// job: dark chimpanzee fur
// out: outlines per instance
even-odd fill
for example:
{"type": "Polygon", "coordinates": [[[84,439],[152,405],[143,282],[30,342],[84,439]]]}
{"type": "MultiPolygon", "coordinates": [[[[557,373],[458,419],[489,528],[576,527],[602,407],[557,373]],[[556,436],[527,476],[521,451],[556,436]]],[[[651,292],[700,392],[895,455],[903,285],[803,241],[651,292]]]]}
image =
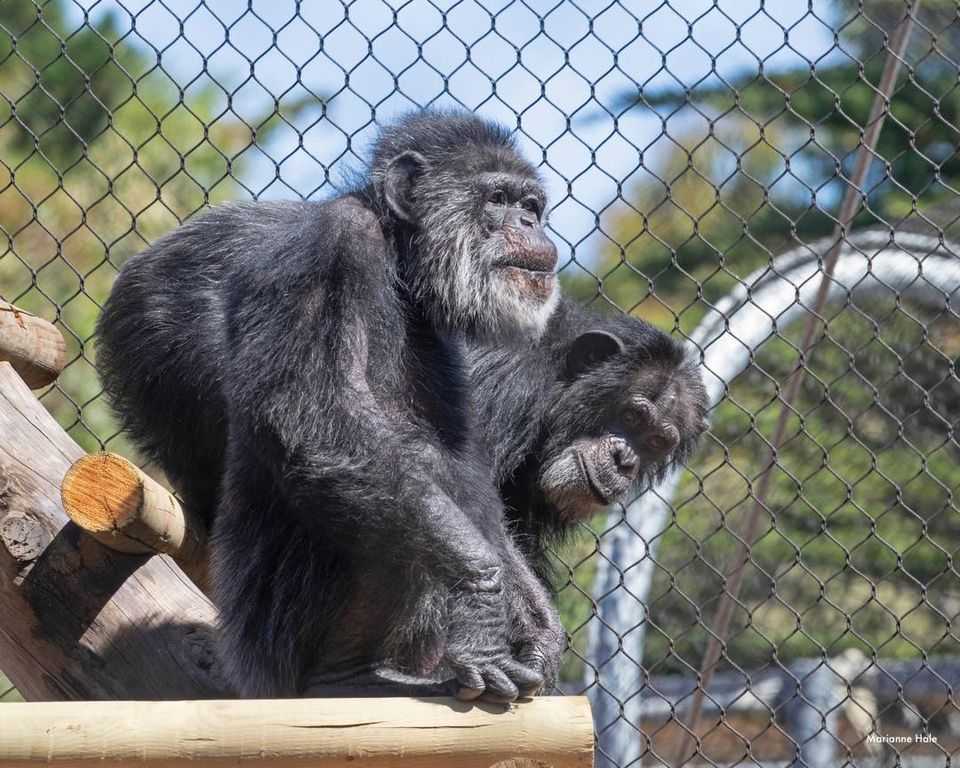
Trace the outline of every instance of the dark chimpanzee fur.
{"type": "Polygon", "coordinates": [[[625,315],[599,315],[562,298],[539,342],[526,345],[473,344],[470,354],[479,427],[494,463],[497,482],[521,549],[542,577],[547,577],[546,547],[578,523],[662,475],[671,465],[687,458],[706,427],[707,399],[700,372],[679,342],[645,322],[625,315]]]}
{"type": "Polygon", "coordinates": [[[555,305],[555,248],[541,229],[544,195],[535,170],[519,156],[507,131],[470,115],[427,113],[414,114],[385,129],[374,146],[370,174],[351,192],[326,202],[236,204],[210,210],[159,240],[124,266],[99,322],[98,363],[102,381],[126,429],[166,473],[189,507],[212,522],[212,581],[221,616],[222,660],[227,677],[247,696],[457,692],[460,697],[505,700],[534,692],[552,677],[563,640],[545,592],[510,539],[487,458],[475,438],[462,340],[537,337],[555,305]]]}

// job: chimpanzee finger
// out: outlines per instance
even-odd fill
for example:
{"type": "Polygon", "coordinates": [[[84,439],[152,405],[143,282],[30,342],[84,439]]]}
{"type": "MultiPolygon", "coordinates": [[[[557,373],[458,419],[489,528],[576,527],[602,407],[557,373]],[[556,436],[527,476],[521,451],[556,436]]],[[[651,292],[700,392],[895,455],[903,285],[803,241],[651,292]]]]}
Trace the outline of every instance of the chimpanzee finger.
{"type": "Polygon", "coordinates": [[[456,698],[461,701],[467,702],[474,701],[480,698],[484,693],[483,689],[461,687],[456,690],[456,698]]]}
{"type": "Polygon", "coordinates": [[[477,669],[473,667],[456,666],[454,670],[458,687],[456,692],[456,696],[459,700],[466,701],[472,701],[483,695],[486,685],[483,677],[477,669]]]}
{"type": "Polygon", "coordinates": [[[483,669],[483,675],[486,685],[482,698],[486,701],[494,703],[508,703],[514,701],[517,697],[519,692],[517,687],[503,671],[497,667],[489,666],[483,669]]]}
{"type": "Polygon", "coordinates": [[[537,659],[524,660],[523,663],[511,659],[502,663],[501,667],[518,689],[520,696],[527,697],[534,696],[541,691],[545,683],[545,679],[542,673],[542,663],[537,659]]]}

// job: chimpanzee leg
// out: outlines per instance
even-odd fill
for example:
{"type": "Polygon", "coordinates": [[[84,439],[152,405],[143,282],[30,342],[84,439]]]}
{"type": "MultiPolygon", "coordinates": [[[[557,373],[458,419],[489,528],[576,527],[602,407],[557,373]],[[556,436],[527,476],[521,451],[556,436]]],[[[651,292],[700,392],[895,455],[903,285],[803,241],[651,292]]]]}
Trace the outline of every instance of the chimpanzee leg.
{"type": "MultiPolygon", "coordinates": [[[[309,678],[349,686],[351,677],[342,670],[354,670],[359,684],[368,686],[370,671],[389,669],[412,678],[380,675],[389,687],[405,695],[424,695],[421,687],[402,689],[402,685],[457,678],[457,695],[468,700],[486,693],[488,699],[513,699],[518,690],[541,685],[540,676],[511,659],[502,566],[481,569],[475,561],[470,566],[477,573],[456,583],[436,576],[438,564],[389,556],[377,547],[362,549],[362,536],[344,550],[342,536],[322,536],[323,528],[306,529],[302,514],[294,515],[272,481],[271,472],[242,452],[230,452],[212,540],[212,579],[221,619],[221,654],[227,676],[247,696],[300,696],[309,678]]],[[[321,521],[328,512],[321,503],[315,513],[321,521]]]]}

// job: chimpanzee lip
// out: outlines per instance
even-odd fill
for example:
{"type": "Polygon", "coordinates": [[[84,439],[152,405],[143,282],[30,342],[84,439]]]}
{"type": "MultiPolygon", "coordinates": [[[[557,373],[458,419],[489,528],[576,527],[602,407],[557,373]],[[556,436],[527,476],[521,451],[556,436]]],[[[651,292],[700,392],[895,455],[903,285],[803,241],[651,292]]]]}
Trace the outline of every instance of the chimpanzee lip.
{"type": "Polygon", "coordinates": [[[553,267],[545,265],[525,263],[514,261],[505,261],[494,264],[494,268],[501,269],[513,269],[537,275],[553,274],[553,267]]]}
{"type": "Polygon", "coordinates": [[[500,252],[499,262],[495,266],[513,267],[534,272],[552,272],[558,261],[558,256],[556,246],[540,232],[536,234],[514,227],[504,227],[502,231],[503,241],[503,248],[500,252]]]}
{"type": "Polygon", "coordinates": [[[502,279],[511,283],[524,295],[542,302],[548,300],[555,290],[557,275],[551,271],[545,271],[533,270],[522,267],[510,265],[504,265],[496,268],[502,279]]]}
{"type": "Polygon", "coordinates": [[[601,491],[590,470],[587,462],[581,451],[577,450],[575,454],[578,465],[582,475],[588,487],[595,498],[604,506],[608,505],[610,502],[606,495],[601,491]]]}

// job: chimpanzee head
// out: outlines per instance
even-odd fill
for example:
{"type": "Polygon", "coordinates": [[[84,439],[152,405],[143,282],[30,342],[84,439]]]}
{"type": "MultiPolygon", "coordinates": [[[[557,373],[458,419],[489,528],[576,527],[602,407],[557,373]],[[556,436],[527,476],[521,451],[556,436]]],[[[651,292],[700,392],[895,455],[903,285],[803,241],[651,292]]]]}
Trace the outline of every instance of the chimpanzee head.
{"type": "Polygon", "coordinates": [[[542,427],[546,440],[541,453],[539,488],[564,526],[592,515],[610,503],[625,500],[626,494],[640,482],[657,480],[671,465],[685,459],[706,427],[707,398],[701,375],[681,344],[649,325],[634,318],[608,318],[601,326],[581,333],[565,349],[564,370],[551,407],[545,413],[542,427]]]}
{"type": "Polygon", "coordinates": [[[557,301],[556,248],[544,231],[545,193],[535,169],[520,156],[509,132],[499,125],[462,113],[421,112],[408,116],[383,131],[374,149],[372,177],[383,207],[395,223],[401,243],[401,274],[421,307],[438,327],[467,331],[475,335],[501,338],[510,335],[539,336],[557,301]]]}

